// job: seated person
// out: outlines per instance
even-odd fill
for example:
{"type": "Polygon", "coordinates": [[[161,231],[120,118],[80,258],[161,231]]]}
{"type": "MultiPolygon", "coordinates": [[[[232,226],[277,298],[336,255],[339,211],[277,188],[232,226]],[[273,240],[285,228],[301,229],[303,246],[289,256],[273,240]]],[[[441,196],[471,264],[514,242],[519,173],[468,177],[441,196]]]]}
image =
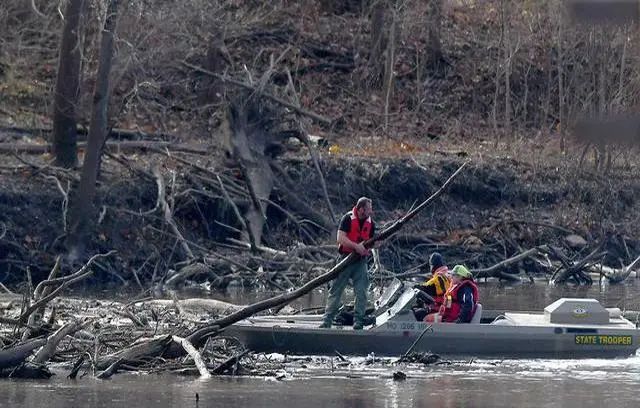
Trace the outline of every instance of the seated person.
{"type": "MultiPolygon", "coordinates": [[[[443,303],[439,312],[439,316],[442,322],[461,323],[469,323],[472,319],[476,309],[479,298],[479,291],[471,273],[467,268],[462,265],[457,265],[451,270],[452,284],[445,294],[443,303]]],[[[439,321],[434,316],[434,321],[439,321]]]]}
{"type": "Polygon", "coordinates": [[[418,300],[417,305],[412,308],[415,316],[418,321],[423,321],[426,315],[439,310],[444,300],[444,295],[451,284],[449,276],[449,271],[447,267],[444,263],[443,257],[438,253],[434,252],[429,259],[430,270],[432,277],[423,283],[415,286],[414,287],[424,292],[433,299],[432,304],[426,304],[418,295],[418,300]]]}

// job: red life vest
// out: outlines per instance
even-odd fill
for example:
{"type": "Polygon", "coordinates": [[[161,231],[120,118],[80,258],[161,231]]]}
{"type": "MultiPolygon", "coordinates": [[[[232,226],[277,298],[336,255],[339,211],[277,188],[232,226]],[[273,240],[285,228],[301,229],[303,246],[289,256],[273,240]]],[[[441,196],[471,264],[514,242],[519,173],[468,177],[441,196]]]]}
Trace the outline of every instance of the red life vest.
{"type": "MultiPolygon", "coordinates": [[[[352,242],[359,243],[365,241],[371,238],[372,226],[372,221],[370,217],[368,217],[361,223],[357,216],[357,212],[355,206],[350,213],[351,224],[347,236],[352,242]]],[[[354,251],[350,248],[343,247],[343,245],[339,245],[339,252],[345,254],[350,253],[354,251]]]]}
{"type": "Polygon", "coordinates": [[[472,286],[474,303],[471,312],[471,317],[475,313],[477,304],[479,300],[479,293],[478,288],[474,281],[470,279],[466,279],[457,284],[453,284],[447,291],[444,297],[444,302],[441,307],[440,312],[443,322],[454,322],[458,319],[461,309],[460,303],[458,301],[458,291],[465,286],[472,286]]]}

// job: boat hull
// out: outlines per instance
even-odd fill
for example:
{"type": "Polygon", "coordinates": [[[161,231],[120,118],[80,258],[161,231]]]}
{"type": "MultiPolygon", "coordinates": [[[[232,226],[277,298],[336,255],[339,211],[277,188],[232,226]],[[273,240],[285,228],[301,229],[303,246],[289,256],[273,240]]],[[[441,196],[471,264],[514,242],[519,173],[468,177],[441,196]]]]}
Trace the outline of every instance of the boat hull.
{"type": "Polygon", "coordinates": [[[511,358],[589,358],[622,357],[634,354],[640,341],[636,330],[578,328],[574,327],[540,327],[504,326],[485,324],[449,324],[443,323],[430,325],[421,322],[400,324],[396,327],[383,329],[374,327],[367,330],[356,331],[348,327],[320,329],[309,321],[301,323],[279,322],[244,322],[227,328],[227,333],[240,339],[247,348],[257,352],[276,352],[287,354],[333,355],[337,352],[349,355],[367,355],[371,353],[383,356],[401,356],[419,339],[412,350],[418,352],[429,352],[442,355],[511,358]]]}

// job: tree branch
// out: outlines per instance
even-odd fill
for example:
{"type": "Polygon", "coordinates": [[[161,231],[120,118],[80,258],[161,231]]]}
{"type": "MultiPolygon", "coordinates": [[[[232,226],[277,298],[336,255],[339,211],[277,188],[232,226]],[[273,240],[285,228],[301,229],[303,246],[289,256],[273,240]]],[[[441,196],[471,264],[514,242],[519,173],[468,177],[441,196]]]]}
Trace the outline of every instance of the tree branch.
{"type": "Polygon", "coordinates": [[[321,123],[329,126],[332,125],[333,121],[323,116],[311,111],[302,108],[271,94],[265,92],[249,84],[230,78],[225,75],[221,75],[184,61],[180,61],[183,65],[197,71],[214,77],[220,80],[252,91],[273,101],[293,110],[302,115],[307,116],[321,123]]]}

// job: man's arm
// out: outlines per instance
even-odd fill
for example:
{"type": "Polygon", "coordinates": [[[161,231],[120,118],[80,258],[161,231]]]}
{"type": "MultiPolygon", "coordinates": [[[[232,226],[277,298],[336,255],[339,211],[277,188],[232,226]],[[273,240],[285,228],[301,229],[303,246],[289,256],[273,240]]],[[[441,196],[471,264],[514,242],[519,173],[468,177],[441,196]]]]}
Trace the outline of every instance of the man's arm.
{"type": "Polygon", "coordinates": [[[365,248],[363,244],[354,242],[349,239],[346,232],[340,229],[339,229],[337,233],[337,242],[345,248],[351,249],[356,252],[362,256],[369,255],[369,250],[365,248]]]}

